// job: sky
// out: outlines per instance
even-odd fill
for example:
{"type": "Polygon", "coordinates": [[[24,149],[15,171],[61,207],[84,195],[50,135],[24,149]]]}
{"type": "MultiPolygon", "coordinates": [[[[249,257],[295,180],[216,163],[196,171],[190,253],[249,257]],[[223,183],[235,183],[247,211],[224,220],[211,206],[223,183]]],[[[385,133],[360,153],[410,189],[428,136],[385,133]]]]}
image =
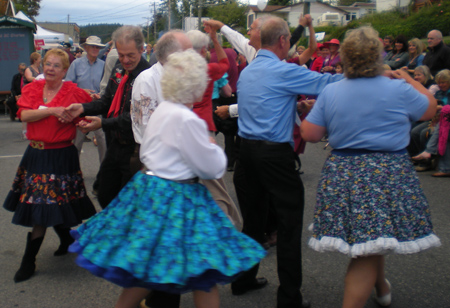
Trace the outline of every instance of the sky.
{"type": "MultiPolygon", "coordinates": [[[[69,14],[69,21],[76,23],[80,26],[91,23],[118,23],[128,25],[143,25],[147,24],[147,20],[153,16],[153,3],[156,3],[156,9],[160,0],[41,0],[41,7],[40,12],[36,19],[39,22],[67,22],[69,14]]],[[[250,3],[256,4],[256,0],[251,0],[250,3]]]]}
{"type": "Polygon", "coordinates": [[[42,0],[40,4],[41,8],[39,14],[35,19],[39,22],[67,22],[69,16],[70,23],[77,23],[79,26],[91,23],[117,23],[131,25],[143,25],[147,23],[147,18],[153,16],[153,1],[143,0],[42,0]]]}

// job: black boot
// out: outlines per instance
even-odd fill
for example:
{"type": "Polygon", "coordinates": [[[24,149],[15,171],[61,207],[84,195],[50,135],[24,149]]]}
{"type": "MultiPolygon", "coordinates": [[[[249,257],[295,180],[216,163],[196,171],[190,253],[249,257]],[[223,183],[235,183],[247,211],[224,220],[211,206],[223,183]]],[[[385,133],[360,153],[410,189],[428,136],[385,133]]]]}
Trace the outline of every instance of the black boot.
{"type": "Polygon", "coordinates": [[[70,228],[66,228],[59,226],[55,226],[54,229],[56,233],[60,239],[60,245],[58,249],[54,252],[54,256],[60,256],[64,255],[68,253],[68,248],[74,241],[70,234],[70,228]]]}
{"type": "Polygon", "coordinates": [[[25,251],[20,268],[19,268],[14,277],[15,283],[27,280],[34,274],[36,265],[35,267],[36,256],[38,252],[43,241],[44,237],[37,238],[31,241],[31,233],[28,233],[27,238],[27,243],[25,251]]]}

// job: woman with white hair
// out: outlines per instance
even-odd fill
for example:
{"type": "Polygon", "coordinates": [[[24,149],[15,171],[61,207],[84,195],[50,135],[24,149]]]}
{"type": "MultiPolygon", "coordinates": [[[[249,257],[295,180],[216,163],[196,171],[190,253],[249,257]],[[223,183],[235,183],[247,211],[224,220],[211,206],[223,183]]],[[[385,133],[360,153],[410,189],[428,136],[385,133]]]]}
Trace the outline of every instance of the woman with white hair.
{"type": "Polygon", "coordinates": [[[349,31],[341,48],[341,58],[343,62],[345,79],[327,86],[320,95],[313,108],[301,126],[301,134],[306,141],[317,142],[328,132],[329,143],[334,149],[325,163],[318,186],[317,199],[313,224],[313,236],[309,243],[310,247],[319,252],[330,251],[340,252],[352,258],[346,272],[343,308],[362,308],[375,287],[377,302],[383,307],[391,304],[391,287],[385,277],[384,256],[389,253],[412,254],[440,245],[440,239],[434,234],[430,215],[429,206],[406,150],[412,121],[431,119],[436,111],[436,101],[428,90],[402,70],[392,72],[395,81],[382,76],[382,45],[375,30],[369,26],[349,31]]]}
{"type": "Polygon", "coordinates": [[[72,234],[77,240],[71,247],[71,251],[78,253],[77,263],[95,274],[125,288],[115,306],[135,308],[148,293],[150,289],[179,294],[194,290],[194,300],[196,307],[213,308],[219,307],[217,283],[229,283],[241,272],[249,269],[260,261],[265,255],[264,249],[254,241],[236,230],[223,212],[214,201],[204,186],[198,183],[198,179],[220,178],[226,170],[226,160],[223,150],[210,140],[205,122],[197,117],[192,111],[193,103],[201,99],[207,83],[207,66],[205,60],[193,50],[170,54],[161,81],[164,100],[153,113],[146,129],[140,150],[140,158],[146,169],[138,172],[106,209],[88,221],[72,234]]]}

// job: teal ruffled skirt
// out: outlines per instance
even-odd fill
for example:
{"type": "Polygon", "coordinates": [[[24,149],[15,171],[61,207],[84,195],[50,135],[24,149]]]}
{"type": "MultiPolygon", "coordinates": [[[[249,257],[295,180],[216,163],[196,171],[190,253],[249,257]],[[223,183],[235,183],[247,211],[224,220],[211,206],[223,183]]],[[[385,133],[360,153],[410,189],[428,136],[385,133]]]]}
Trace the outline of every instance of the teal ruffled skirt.
{"type": "Polygon", "coordinates": [[[69,250],[78,254],[77,264],[87,269],[95,275],[106,279],[123,287],[141,287],[173,293],[184,293],[193,290],[202,290],[207,291],[217,283],[225,284],[234,280],[240,272],[248,270],[255,265],[265,256],[266,252],[257,242],[237,231],[203,185],[199,184],[183,184],[138,172],[106,209],[94,216],[76,230],[72,231],[72,235],[76,240],[69,250]]]}

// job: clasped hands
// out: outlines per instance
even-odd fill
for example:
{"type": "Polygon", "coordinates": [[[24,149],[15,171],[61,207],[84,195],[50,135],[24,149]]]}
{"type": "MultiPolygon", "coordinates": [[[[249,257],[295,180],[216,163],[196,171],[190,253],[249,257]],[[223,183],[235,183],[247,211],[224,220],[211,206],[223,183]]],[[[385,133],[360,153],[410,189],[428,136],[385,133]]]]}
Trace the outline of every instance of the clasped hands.
{"type": "MultiPolygon", "coordinates": [[[[82,104],[72,104],[66,108],[61,112],[61,116],[57,116],[60,122],[67,123],[72,122],[76,118],[80,116],[84,111],[82,104]]],[[[96,130],[101,128],[101,118],[93,116],[86,116],[85,118],[77,123],[78,129],[84,133],[96,130]]]]}

